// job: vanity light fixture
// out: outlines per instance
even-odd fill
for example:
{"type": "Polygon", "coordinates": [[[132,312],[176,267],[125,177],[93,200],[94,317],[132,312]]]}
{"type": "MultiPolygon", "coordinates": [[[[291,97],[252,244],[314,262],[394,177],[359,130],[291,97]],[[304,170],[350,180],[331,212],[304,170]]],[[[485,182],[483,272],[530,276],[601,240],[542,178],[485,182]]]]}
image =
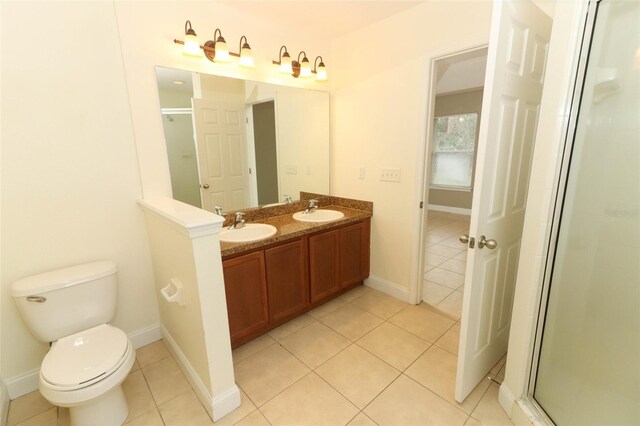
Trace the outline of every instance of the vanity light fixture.
{"type": "Polygon", "coordinates": [[[311,67],[310,63],[305,53],[307,52],[301,51],[298,56],[298,60],[293,62],[294,74],[295,75],[296,67],[298,70],[298,76],[303,78],[307,78],[312,76],[311,67]],[[302,54],[303,56],[302,60],[299,59],[302,54]]]}
{"type": "Polygon", "coordinates": [[[280,49],[278,61],[273,60],[272,63],[279,66],[280,73],[290,74],[294,77],[308,78],[316,74],[316,81],[326,81],[328,78],[326,67],[321,56],[317,57],[312,71],[310,62],[305,51],[301,51],[298,56],[297,59],[292,61],[285,45],[283,45],[280,49]]]}
{"type": "Polygon", "coordinates": [[[188,19],[185,24],[185,39],[183,43],[184,47],[183,49],[183,53],[192,56],[196,56],[201,57],[202,55],[198,38],[196,33],[192,28],[191,22],[188,19]]]}
{"type": "Polygon", "coordinates": [[[326,67],[321,56],[319,56],[315,59],[314,64],[314,68],[312,72],[317,75],[316,76],[316,81],[326,81],[328,78],[326,67]],[[318,65],[318,60],[320,60],[320,62],[318,65]]]}
{"type": "Polygon", "coordinates": [[[243,35],[240,40],[240,55],[239,64],[246,67],[254,67],[255,65],[251,49],[247,41],[247,37],[243,35]],[[244,43],[242,42],[244,38],[244,43]]]}
{"type": "Polygon", "coordinates": [[[286,46],[283,45],[280,49],[278,61],[272,61],[273,64],[279,65],[279,69],[281,73],[289,74],[293,74],[292,61],[290,56],[287,50],[286,46]]]}
{"type": "Polygon", "coordinates": [[[214,40],[210,40],[206,42],[204,46],[210,49],[205,49],[205,56],[210,60],[214,62],[231,62],[230,54],[224,38],[221,33],[220,29],[216,29],[214,32],[214,40]]]}

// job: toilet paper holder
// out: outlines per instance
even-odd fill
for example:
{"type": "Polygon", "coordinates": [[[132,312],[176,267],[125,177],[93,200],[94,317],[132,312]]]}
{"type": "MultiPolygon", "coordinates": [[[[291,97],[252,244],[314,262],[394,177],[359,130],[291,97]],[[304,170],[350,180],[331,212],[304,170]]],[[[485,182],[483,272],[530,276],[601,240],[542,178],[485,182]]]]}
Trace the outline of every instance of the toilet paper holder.
{"type": "Polygon", "coordinates": [[[160,292],[165,299],[170,303],[178,303],[181,307],[186,305],[184,294],[184,289],[183,285],[179,280],[175,278],[171,278],[169,284],[161,289],[160,292]]]}

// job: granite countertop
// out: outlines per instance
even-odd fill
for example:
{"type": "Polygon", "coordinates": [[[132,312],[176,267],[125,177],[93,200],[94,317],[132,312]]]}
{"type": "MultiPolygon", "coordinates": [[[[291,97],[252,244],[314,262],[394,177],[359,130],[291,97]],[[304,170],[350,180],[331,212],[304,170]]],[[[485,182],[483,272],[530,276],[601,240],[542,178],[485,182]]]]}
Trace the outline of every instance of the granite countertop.
{"type": "Polygon", "coordinates": [[[285,241],[316,232],[342,226],[350,223],[357,222],[372,216],[372,211],[360,210],[332,204],[330,205],[324,205],[320,208],[325,209],[337,210],[344,213],[344,217],[336,221],[321,223],[313,223],[301,222],[293,219],[292,214],[288,214],[277,216],[264,218],[246,223],[259,223],[270,224],[278,229],[275,235],[267,239],[249,243],[236,243],[220,242],[222,258],[232,255],[249,251],[275,243],[285,241]]]}

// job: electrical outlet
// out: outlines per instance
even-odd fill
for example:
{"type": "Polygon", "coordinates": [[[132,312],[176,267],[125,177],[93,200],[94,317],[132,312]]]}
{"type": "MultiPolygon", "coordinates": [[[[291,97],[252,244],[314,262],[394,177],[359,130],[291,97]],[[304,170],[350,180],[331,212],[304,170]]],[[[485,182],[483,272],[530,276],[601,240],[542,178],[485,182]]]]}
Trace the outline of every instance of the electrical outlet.
{"type": "Polygon", "coordinates": [[[297,174],[297,167],[292,165],[287,165],[286,168],[286,173],[289,174],[297,174]]]}
{"type": "Polygon", "coordinates": [[[401,173],[400,169],[394,168],[382,168],[380,171],[380,181],[396,182],[400,182],[400,179],[401,173]]]}
{"type": "Polygon", "coordinates": [[[359,179],[365,179],[365,168],[364,166],[360,166],[359,171],[359,179]]]}

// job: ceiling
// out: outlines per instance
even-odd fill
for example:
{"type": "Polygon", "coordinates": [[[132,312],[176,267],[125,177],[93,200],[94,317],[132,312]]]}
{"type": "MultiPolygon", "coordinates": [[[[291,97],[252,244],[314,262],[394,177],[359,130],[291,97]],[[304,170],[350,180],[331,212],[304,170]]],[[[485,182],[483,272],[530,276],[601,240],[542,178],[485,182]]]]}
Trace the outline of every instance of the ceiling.
{"type": "Polygon", "coordinates": [[[329,39],[338,37],[403,11],[424,2],[424,0],[420,1],[351,0],[335,1],[316,0],[312,1],[227,1],[222,3],[226,6],[251,14],[285,27],[296,23],[298,27],[311,34],[323,34],[329,39]]]}
{"type": "Polygon", "coordinates": [[[188,71],[162,67],[156,67],[156,75],[159,88],[172,91],[187,93],[191,96],[193,92],[193,84],[192,73],[188,71]],[[185,82],[182,84],[175,84],[174,81],[180,81],[185,82]]]}
{"type": "Polygon", "coordinates": [[[483,87],[484,83],[487,57],[487,48],[476,50],[442,59],[437,61],[436,95],[468,90],[483,87]]]}

